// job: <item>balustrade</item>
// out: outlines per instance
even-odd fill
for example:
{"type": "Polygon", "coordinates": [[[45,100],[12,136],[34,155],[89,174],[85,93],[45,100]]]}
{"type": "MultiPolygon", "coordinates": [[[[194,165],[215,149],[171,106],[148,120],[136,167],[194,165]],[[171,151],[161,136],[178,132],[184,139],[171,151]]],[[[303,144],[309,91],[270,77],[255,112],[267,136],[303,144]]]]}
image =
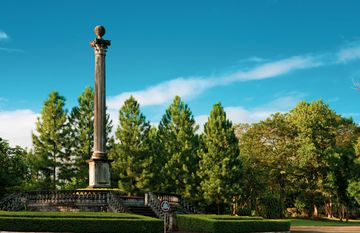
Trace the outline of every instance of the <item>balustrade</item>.
{"type": "Polygon", "coordinates": [[[151,208],[158,217],[164,221],[166,217],[166,226],[171,232],[175,227],[176,224],[175,219],[176,221],[175,214],[175,209],[173,209],[174,206],[171,207],[169,212],[164,212],[161,208],[161,201],[165,200],[169,202],[171,206],[172,205],[170,200],[174,200],[176,199],[171,199],[171,195],[161,195],[162,199],[158,198],[160,197],[151,192],[150,192],[146,194],[145,198],[145,202],[147,205],[151,207],[151,208]]]}

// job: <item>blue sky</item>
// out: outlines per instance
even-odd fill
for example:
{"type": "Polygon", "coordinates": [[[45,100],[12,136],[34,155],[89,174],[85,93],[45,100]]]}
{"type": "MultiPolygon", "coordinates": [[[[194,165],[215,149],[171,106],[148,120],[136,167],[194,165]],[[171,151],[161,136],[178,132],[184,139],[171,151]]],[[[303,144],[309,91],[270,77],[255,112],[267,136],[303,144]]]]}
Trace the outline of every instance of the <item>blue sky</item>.
{"type": "Polygon", "coordinates": [[[93,27],[99,24],[104,25],[108,33],[103,37],[112,41],[107,53],[107,99],[109,112],[114,120],[123,101],[132,93],[139,102],[148,120],[157,124],[174,95],[180,95],[189,106],[200,125],[205,122],[213,104],[220,101],[226,109],[228,116],[234,123],[257,122],[278,111],[285,112],[292,108],[301,100],[309,101],[322,99],[338,113],[360,122],[360,93],[354,89],[353,82],[360,81],[360,1],[346,0],[284,1],[280,0],[218,1],[205,0],[159,1],[50,1],[2,0],[0,18],[0,137],[8,139],[12,145],[31,146],[31,132],[34,128],[36,119],[48,94],[54,89],[67,98],[66,107],[70,109],[77,104],[77,98],[86,86],[94,86],[94,53],[88,42],[95,38],[93,27]]]}

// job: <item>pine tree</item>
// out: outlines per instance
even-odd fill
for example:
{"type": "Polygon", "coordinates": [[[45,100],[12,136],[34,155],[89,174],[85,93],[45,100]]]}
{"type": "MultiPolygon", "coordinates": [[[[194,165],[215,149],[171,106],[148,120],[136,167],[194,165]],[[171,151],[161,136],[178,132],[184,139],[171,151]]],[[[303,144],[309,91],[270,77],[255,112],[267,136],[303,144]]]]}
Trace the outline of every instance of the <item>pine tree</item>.
{"type": "Polygon", "coordinates": [[[119,112],[119,125],[116,132],[115,150],[112,154],[112,159],[114,159],[113,166],[113,171],[118,174],[119,179],[118,184],[120,189],[127,192],[130,195],[137,194],[141,191],[145,191],[149,189],[149,183],[152,175],[151,172],[152,157],[150,151],[149,135],[151,126],[140,111],[139,103],[131,96],[130,98],[125,101],[119,112]]]}
{"type": "Polygon", "coordinates": [[[71,111],[68,117],[69,121],[69,136],[67,152],[71,154],[72,158],[71,161],[73,177],[71,181],[76,188],[81,187],[85,187],[89,181],[87,181],[88,175],[88,164],[85,162],[92,156],[94,126],[93,128],[94,108],[94,92],[90,87],[86,87],[83,93],[79,96],[78,101],[78,106],[74,107],[71,111]]]}
{"type": "Polygon", "coordinates": [[[168,108],[159,125],[159,128],[157,136],[159,148],[160,161],[156,163],[162,167],[160,172],[162,181],[161,188],[162,191],[180,194],[186,198],[192,196],[196,190],[197,180],[196,171],[198,167],[198,158],[196,153],[198,145],[198,137],[195,133],[198,129],[191,111],[188,106],[181,100],[179,96],[176,96],[171,104],[168,108]]]}
{"type": "Polygon", "coordinates": [[[9,143],[5,140],[0,137],[0,200],[4,194],[16,191],[20,191],[22,187],[26,182],[28,177],[28,171],[26,161],[26,157],[27,153],[24,149],[18,146],[14,147],[10,147],[9,143]]]}
{"type": "Polygon", "coordinates": [[[51,92],[42,109],[41,114],[37,121],[36,128],[36,132],[32,134],[34,149],[35,160],[38,160],[37,166],[43,181],[39,181],[42,188],[55,190],[59,184],[59,178],[61,171],[67,169],[63,165],[62,161],[65,159],[64,147],[66,143],[66,132],[65,128],[66,120],[66,111],[64,110],[65,100],[64,96],[60,96],[58,92],[51,92]]]}
{"type": "Polygon", "coordinates": [[[204,199],[210,203],[215,200],[218,208],[218,214],[220,211],[220,205],[224,203],[231,203],[233,198],[239,195],[242,170],[240,155],[237,138],[236,138],[232,124],[226,117],[226,113],[220,103],[214,105],[207,122],[204,127],[204,132],[201,136],[201,146],[199,151],[200,159],[199,175],[201,179],[200,187],[204,195],[204,199]]]}
{"type": "MultiPolygon", "coordinates": [[[[69,156],[70,160],[66,162],[71,169],[68,174],[66,187],[71,188],[78,188],[85,187],[88,183],[88,165],[86,161],[91,158],[93,149],[94,133],[94,92],[91,87],[86,87],[83,93],[78,98],[78,105],[72,109],[68,117],[69,124],[67,124],[68,132],[67,137],[66,152],[69,156]]],[[[108,113],[106,119],[106,126],[107,148],[108,150],[111,143],[111,137],[112,123],[108,113]]]]}

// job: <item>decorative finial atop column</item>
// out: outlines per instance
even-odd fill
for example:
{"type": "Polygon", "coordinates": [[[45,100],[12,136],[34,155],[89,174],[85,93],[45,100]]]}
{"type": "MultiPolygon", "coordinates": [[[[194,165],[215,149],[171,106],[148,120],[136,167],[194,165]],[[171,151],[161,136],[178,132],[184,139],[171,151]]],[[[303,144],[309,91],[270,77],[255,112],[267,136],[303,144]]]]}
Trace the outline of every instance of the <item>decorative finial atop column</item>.
{"type": "Polygon", "coordinates": [[[111,45],[111,41],[109,40],[105,40],[102,38],[105,34],[105,29],[103,26],[99,25],[95,27],[94,32],[97,37],[90,43],[91,47],[95,48],[95,53],[96,51],[106,53],[106,51],[107,47],[111,45]],[[106,50],[104,51],[99,51],[101,50],[106,50]]]}
{"type": "Polygon", "coordinates": [[[97,34],[98,38],[98,39],[102,39],[102,37],[105,33],[106,32],[104,27],[101,25],[97,25],[99,26],[96,26],[94,30],[96,36],[97,34]]]}
{"type": "Polygon", "coordinates": [[[108,160],[106,150],[106,102],[105,73],[105,58],[108,46],[110,46],[110,40],[105,40],[102,38],[105,33],[105,28],[102,26],[96,26],[94,30],[97,37],[89,44],[94,48],[95,54],[95,81],[94,104],[94,142],[93,153],[91,159],[87,161],[89,164],[89,187],[94,188],[99,188],[110,187],[110,164],[111,160],[108,160]]]}

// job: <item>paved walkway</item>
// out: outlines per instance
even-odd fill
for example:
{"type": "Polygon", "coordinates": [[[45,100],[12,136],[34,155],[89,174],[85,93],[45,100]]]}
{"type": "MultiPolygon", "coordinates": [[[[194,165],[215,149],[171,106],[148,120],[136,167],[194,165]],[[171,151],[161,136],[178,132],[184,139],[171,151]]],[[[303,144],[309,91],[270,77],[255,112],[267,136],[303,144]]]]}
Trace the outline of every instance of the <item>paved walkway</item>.
{"type": "Polygon", "coordinates": [[[360,226],[294,226],[292,227],[291,228],[291,233],[360,233],[360,226]]]}

